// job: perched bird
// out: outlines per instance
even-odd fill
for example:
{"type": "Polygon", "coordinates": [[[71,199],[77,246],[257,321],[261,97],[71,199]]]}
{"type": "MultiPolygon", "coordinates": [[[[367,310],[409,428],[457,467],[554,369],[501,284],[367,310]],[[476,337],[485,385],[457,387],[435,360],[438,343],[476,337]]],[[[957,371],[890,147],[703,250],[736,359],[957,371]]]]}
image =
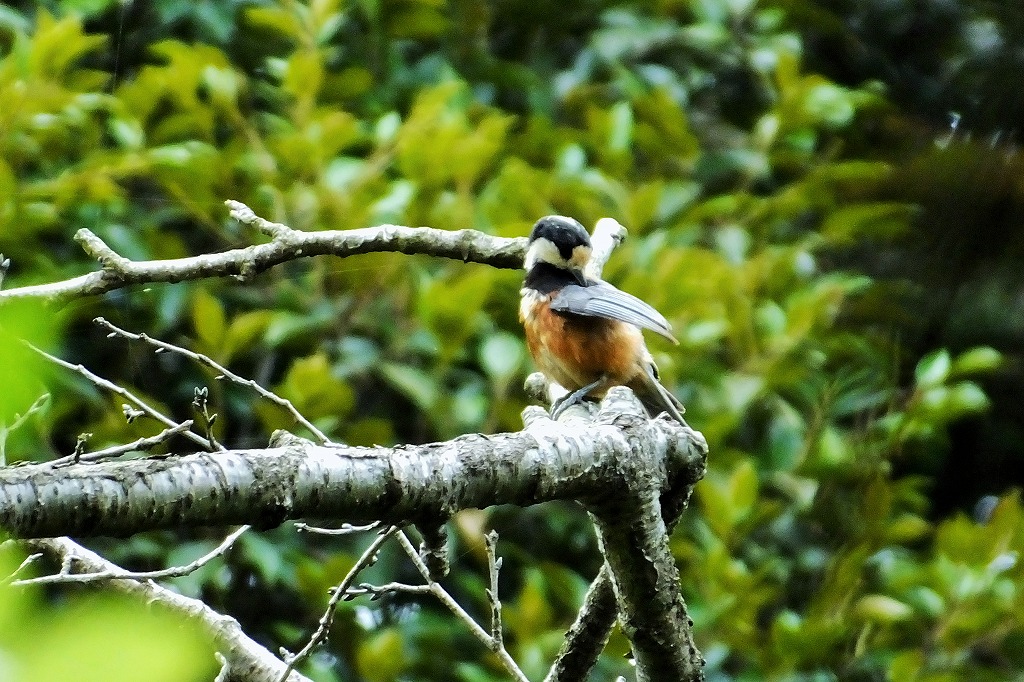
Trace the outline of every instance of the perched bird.
{"type": "Polygon", "coordinates": [[[665,318],[643,301],[605,282],[586,278],[584,271],[592,252],[589,235],[580,223],[569,217],[553,215],[539,219],[531,231],[525,263],[526,274],[522,290],[519,316],[524,325],[528,347],[537,366],[546,376],[568,390],[569,394],[551,408],[554,419],[571,405],[589,397],[600,398],[613,386],[624,385],[632,389],[653,417],[663,411],[684,425],[683,406],[659,381],[658,371],[641,333],[641,328],[652,330],[677,343],[665,318]]]}

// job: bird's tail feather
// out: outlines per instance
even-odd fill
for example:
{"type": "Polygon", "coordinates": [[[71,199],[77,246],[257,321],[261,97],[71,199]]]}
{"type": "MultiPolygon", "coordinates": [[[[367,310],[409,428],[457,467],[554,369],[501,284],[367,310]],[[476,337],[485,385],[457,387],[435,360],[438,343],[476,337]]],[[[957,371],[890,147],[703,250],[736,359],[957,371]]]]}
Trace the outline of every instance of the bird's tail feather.
{"type": "Polygon", "coordinates": [[[670,416],[681,424],[687,425],[681,414],[686,411],[679,400],[665,388],[651,372],[645,372],[632,382],[629,385],[648,411],[652,417],[666,411],[670,416]]]}

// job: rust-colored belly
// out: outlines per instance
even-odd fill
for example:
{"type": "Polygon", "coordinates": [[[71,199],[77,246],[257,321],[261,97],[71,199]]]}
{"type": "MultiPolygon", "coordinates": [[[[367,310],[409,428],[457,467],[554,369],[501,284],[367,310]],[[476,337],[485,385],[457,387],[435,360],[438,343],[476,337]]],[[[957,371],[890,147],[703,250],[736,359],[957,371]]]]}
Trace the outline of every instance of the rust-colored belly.
{"type": "MultiPolygon", "coordinates": [[[[604,318],[555,313],[551,311],[546,302],[538,302],[523,319],[528,347],[539,369],[549,378],[571,391],[606,377],[609,386],[629,382],[641,369],[639,359],[643,342],[640,330],[629,324],[604,318]]],[[[600,397],[604,392],[596,391],[593,397],[600,397]]]]}

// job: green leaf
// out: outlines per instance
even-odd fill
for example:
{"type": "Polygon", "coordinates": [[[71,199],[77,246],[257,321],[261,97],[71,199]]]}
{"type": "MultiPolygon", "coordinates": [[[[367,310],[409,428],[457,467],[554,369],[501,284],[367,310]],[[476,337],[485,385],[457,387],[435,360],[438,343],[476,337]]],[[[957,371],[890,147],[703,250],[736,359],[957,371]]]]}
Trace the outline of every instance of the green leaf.
{"type": "Polygon", "coordinates": [[[633,112],[629,102],[624,101],[614,104],[609,113],[609,135],[607,143],[608,149],[614,153],[621,153],[627,151],[631,143],[633,126],[633,112]]]}
{"type": "Polygon", "coordinates": [[[194,328],[207,353],[211,353],[219,356],[223,346],[226,330],[226,317],[221,303],[204,289],[199,287],[194,294],[192,304],[192,320],[194,328]]]}
{"type": "Polygon", "coordinates": [[[276,583],[281,579],[282,573],[288,569],[279,547],[261,534],[250,531],[242,535],[238,541],[238,545],[247,560],[256,570],[265,583],[270,584],[276,583]]]}
{"type": "Polygon", "coordinates": [[[821,234],[840,245],[850,244],[858,240],[869,238],[888,239],[905,233],[919,210],[912,205],[894,202],[868,202],[844,206],[829,213],[821,228],[821,234]]]}
{"type": "Polygon", "coordinates": [[[968,350],[962,353],[953,361],[950,376],[955,377],[989,372],[998,368],[1002,363],[1003,357],[1000,352],[991,347],[985,346],[980,346],[968,350]]]}
{"type": "Polygon", "coordinates": [[[919,516],[912,514],[904,514],[889,523],[885,529],[886,542],[897,544],[904,544],[916,541],[928,534],[931,529],[931,524],[919,516]]]}
{"type": "Polygon", "coordinates": [[[445,358],[451,358],[462,352],[471,336],[481,325],[481,311],[494,283],[494,275],[489,269],[468,269],[448,277],[436,279],[423,288],[418,299],[418,310],[427,327],[441,343],[441,355],[445,358]]]}
{"type": "Polygon", "coordinates": [[[774,417],[769,427],[769,447],[771,458],[771,468],[778,470],[789,470],[799,464],[798,458],[803,451],[803,446],[806,435],[806,423],[802,415],[791,405],[780,400],[780,404],[774,417]]]}
{"type": "Polygon", "coordinates": [[[481,365],[491,378],[501,384],[507,381],[521,368],[525,355],[524,346],[519,337],[505,332],[500,332],[489,335],[481,344],[479,357],[481,365]]]}
{"type": "Polygon", "coordinates": [[[27,346],[26,341],[45,351],[53,352],[57,339],[57,325],[52,311],[39,302],[27,299],[7,303],[0,311],[0,423],[9,425],[20,415],[24,415],[38,398],[47,390],[43,382],[49,370],[45,359],[27,346]]]}
{"type": "Polygon", "coordinates": [[[327,356],[323,353],[318,353],[311,356],[296,360],[289,369],[281,388],[283,396],[291,400],[302,414],[308,418],[330,417],[341,418],[350,412],[355,402],[355,395],[348,383],[334,376],[327,356]]]}
{"type": "Polygon", "coordinates": [[[758,474],[751,459],[747,459],[737,466],[729,481],[729,496],[731,500],[732,513],[735,521],[742,521],[748,517],[758,497],[759,487],[758,474]]]}
{"type": "Polygon", "coordinates": [[[850,94],[846,89],[830,83],[823,83],[811,87],[805,95],[803,104],[805,112],[810,116],[813,121],[823,123],[828,126],[837,128],[845,126],[850,123],[856,112],[854,101],[850,94]]]}
{"type": "Polygon", "coordinates": [[[870,594],[859,599],[855,606],[855,611],[860,618],[884,624],[889,624],[910,618],[913,614],[913,610],[904,603],[890,597],[878,594],[870,594]]]}
{"type": "Polygon", "coordinates": [[[207,678],[212,673],[210,644],[193,622],[167,609],[151,608],[140,600],[94,594],[73,599],[59,608],[51,608],[24,614],[18,636],[12,641],[5,641],[4,664],[18,671],[16,679],[38,681],[76,680],[82,682],[125,682],[142,679],[152,682],[172,682],[207,678]]]}
{"type": "Polygon", "coordinates": [[[739,413],[745,410],[749,404],[764,388],[764,378],[756,375],[739,373],[729,373],[721,380],[721,387],[724,393],[724,397],[731,413],[739,413]]]}
{"type": "Polygon", "coordinates": [[[432,378],[421,370],[411,366],[388,362],[380,364],[379,370],[384,378],[397,390],[408,398],[422,411],[429,412],[437,402],[439,386],[432,378]]]}
{"type": "Polygon", "coordinates": [[[250,349],[259,339],[267,328],[272,318],[272,312],[268,310],[258,310],[243,313],[234,317],[231,321],[226,331],[223,348],[223,362],[228,362],[240,350],[250,349]]]}
{"type": "Polygon", "coordinates": [[[945,382],[949,375],[952,365],[950,354],[947,349],[939,349],[930,353],[920,360],[915,369],[915,380],[917,385],[921,387],[937,386],[945,382]]]}
{"type": "Polygon", "coordinates": [[[360,678],[372,682],[391,682],[400,678],[407,665],[405,650],[401,633],[397,629],[387,628],[377,632],[360,644],[356,653],[356,662],[360,678]]]}
{"type": "Polygon", "coordinates": [[[962,381],[951,387],[947,396],[947,407],[956,416],[972,413],[981,412],[987,409],[989,405],[989,399],[981,387],[973,381],[962,381]]]}

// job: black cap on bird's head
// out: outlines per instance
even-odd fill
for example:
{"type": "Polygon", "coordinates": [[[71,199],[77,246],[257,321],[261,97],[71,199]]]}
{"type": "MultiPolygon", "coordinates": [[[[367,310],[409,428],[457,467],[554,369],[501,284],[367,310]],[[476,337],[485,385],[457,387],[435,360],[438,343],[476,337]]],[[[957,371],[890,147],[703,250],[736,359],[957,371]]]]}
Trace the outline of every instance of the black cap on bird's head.
{"type": "Polygon", "coordinates": [[[586,229],[576,220],[570,217],[557,215],[549,215],[538,220],[532,228],[529,239],[530,243],[541,238],[546,239],[556,245],[563,256],[567,259],[571,257],[573,248],[581,245],[590,247],[591,243],[586,229]]]}
{"type": "Polygon", "coordinates": [[[592,249],[589,235],[584,227],[573,218],[557,215],[550,215],[542,218],[536,222],[530,233],[528,250],[525,261],[525,267],[528,271],[538,264],[543,263],[570,271],[578,280],[584,281],[582,272],[590,258],[592,249]]]}

